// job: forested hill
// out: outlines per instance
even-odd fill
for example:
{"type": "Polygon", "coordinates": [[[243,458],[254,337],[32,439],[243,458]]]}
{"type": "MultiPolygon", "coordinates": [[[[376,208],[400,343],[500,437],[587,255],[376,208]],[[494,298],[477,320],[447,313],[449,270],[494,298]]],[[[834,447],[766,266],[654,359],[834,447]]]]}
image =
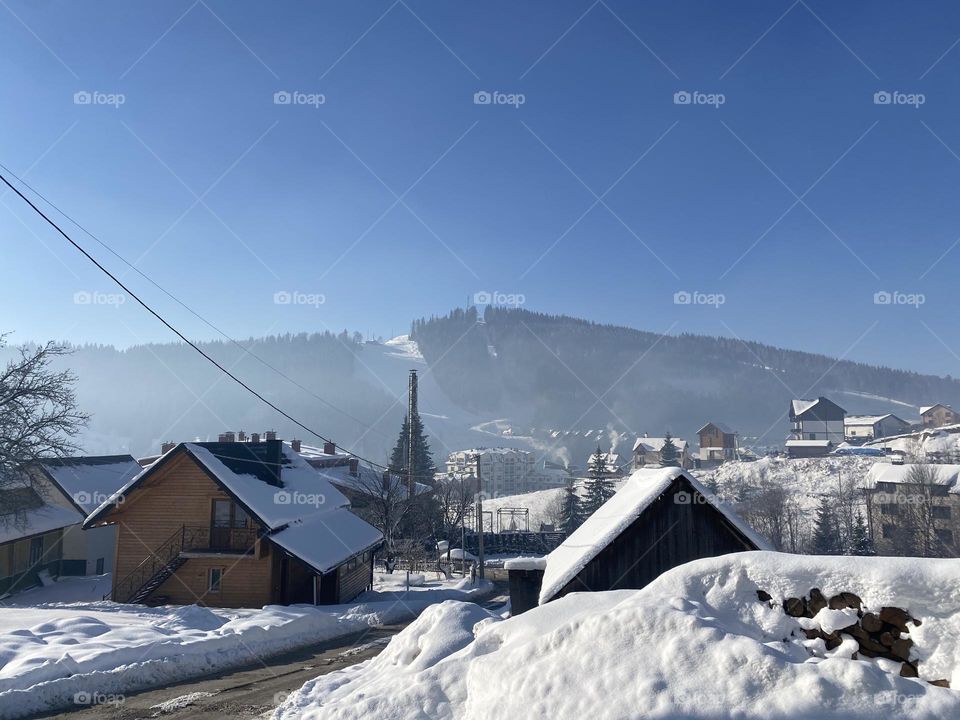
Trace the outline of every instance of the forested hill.
{"type": "Polygon", "coordinates": [[[775,445],[787,432],[785,415],[790,398],[828,395],[851,413],[893,412],[910,421],[918,411],[883,398],[919,406],[939,402],[960,404],[960,381],[847,361],[728,338],[692,335],[664,336],[650,332],[521,310],[488,307],[480,323],[475,309],[457,310],[444,317],[414,322],[412,333],[439,383],[455,401],[476,412],[509,415],[539,428],[578,429],[612,427],[618,430],[659,435],[667,428],[688,438],[706,421],[725,422],[746,435],[768,433],[766,440],[775,445]]]}

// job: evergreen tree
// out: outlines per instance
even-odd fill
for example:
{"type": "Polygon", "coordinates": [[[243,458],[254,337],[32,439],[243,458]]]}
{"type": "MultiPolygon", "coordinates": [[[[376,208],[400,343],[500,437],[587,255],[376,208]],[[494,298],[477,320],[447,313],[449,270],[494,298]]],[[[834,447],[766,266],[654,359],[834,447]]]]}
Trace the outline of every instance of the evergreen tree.
{"type": "Polygon", "coordinates": [[[851,532],[851,536],[848,549],[848,554],[863,556],[875,555],[875,552],[862,514],[858,509],[851,532]]]}
{"type": "Polygon", "coordinates": [[[661,464],[664,466],[679,466],[679,451],[669,431],[665,435],[664,443],[660,451],[661,464]]]}
{"type": "Polygon", "coordinates": [[[829,498],[825,497],[821,499],[817,513],[812,544],[812,554],[819,555],[839,555],[841,550],[838,540],[837,528],[837,521],[829,498]]]}
{"type": "MultiPolygon", "coordinates": [[[[405,460],[408,450],[408,438],[413,434],[414,482],[435,487],[434,477],[436,469],[420,417],[417,413],[411,421],[409,417],[405,416],[397,442],[391,454],[389,464],[390,470],[400,476],[405,485],[407,479],[407,470],[405,460]]],[[[414,496],[411,500],[400,529],[401,534],[408,538],[435,538],[443,535],[443,517],[434,492],[424,492],[414,496]]]]}
{"type": "Polygon", "coordinates": [[[583,504],[583,512],[585,517],[591,515],[612,497],[615,493],[607,464],[607,459],[598,445],[596,452],[591,457],[589,463],[589,478],[587,482],[587,494],[583,504]]]}
{"type": "Polygon", "coordinates": [[[583,522],[583,510],[581,498],[577,492],[573,479],[569,479],[567,483],[563,494],[560,528],[561,531],[568,536],[574,532],[583,522]]]}

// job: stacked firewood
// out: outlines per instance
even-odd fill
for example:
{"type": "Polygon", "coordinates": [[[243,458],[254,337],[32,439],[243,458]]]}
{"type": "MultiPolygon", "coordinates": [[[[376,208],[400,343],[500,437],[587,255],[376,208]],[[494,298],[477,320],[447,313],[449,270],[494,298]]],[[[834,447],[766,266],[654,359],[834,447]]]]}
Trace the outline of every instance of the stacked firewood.
{"type": "MultiPolygon", "coordinates": [[[[828,651],[841,646],[843,635],[848,635],[857,641],[858,649],[851,657],[884,658],[901,663],[900,676],[918,678],[918,659],[911,655],[913,640],[909,637],[910,626],[916,627],[921,625],[921,620],[914,618],[904,609],[891,606],[883,606],[878,613],[865,610],[860,597],[850,592],[843,592],[827,597],[817,588],[813,588],[806,597],[789,597],[782,601],[783,611],[791,617],[813,619],[822,609],[841,610],[850,609],[856,611],[856,620],[847,626],[828,633],[819,627],[805,627],[803,631],[808,639],[822,639],[828,651]]],[[[758,590],[758,599],[773,606],[772,597],[766,591],[758,590]]],[[[931,684],[949,688],[949,680],[933,680],[931,684]]]]}

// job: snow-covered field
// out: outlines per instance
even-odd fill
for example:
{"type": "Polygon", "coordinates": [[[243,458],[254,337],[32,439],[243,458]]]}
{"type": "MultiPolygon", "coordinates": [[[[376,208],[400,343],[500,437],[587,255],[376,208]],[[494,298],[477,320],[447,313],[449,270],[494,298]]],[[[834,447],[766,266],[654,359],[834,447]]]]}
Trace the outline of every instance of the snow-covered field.
{"type": "Polygon", "coordinates": [[[960,692],[928,684],[927,680],[945,679],[960,687],[960,573],[955,560],[821,557],[755,552],[704,559],[671,570],[642,590],[571,594],[507,621],[474,605],[452,602],[432,607],[394,639],[380,655],[361,664],[312,680],[275,712],[274,720],[401,719],[482,720],[489,718],[588,718],[599,720],[636,718],[717,719],[819,718],[941,720],[960,717],[960,692]],[[871,611],[889,605],[905,608],[923,623],[910,629],[921,680],[900,677],[892,660],[853,659],[849,641],[828,652],[822,640],[806,640],[800,621],[786,615],[779,604],[786,597],[804,595],[818,587],[828,596],[844,591],[856,593],[871,611]],[[766,590],[776,602],[760,602],[757,591],[766,590]]]}
{"type": "Polygon", "coordinates": [[[103,579],[76,578],[15,596],[0,607],[0,718],[12,718],[70,704],[75,695],[106,696],[127,693],[249,663],[263,657],[381,625],[406,621],[432,604],[452,599],[463,600],[480,599],[492,590],[490,583],[471,585],[469,580],[440,581],[421,576],[417,585],[405,592],[405,573],[380,579],[373,591],[362,594],[352,605],[326,606],[268,606],[254,611],[183,606],[152,608],[101,601],[103,579]]]}
{"type": "Polygon", "coordinates": [[[725,463],[714,470],[705,471],[695,470],[694,474],[704,483],[716,483],[719,495],[725,499],[736,498],[739,489],[746,486],[761,487],[768,484],[786,489],[799,500],[804,507],[814,508],[822,496],[837,493],[840,481],[846,486],[852,480],[858,488],[867,480],[870,468],[877,462],[877,458],[860,456],[829,456],[829,457],[796,459],[765,457],[753,462],[734,461],[725,463]]]}

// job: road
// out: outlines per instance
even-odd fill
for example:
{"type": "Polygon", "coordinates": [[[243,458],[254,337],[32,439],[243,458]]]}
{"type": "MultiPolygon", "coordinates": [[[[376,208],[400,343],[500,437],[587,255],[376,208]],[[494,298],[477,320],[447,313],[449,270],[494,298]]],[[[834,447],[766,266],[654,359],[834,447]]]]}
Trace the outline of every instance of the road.
{"type": "MultiPolygon", "coordinates": [[[[146,720],[150,718],[165,720],[246,720],[269,718],[275,708],[291,693],[313,678],[356,664],[379,654],[392,637],[408,625],[412,620],[407,623],[378,627],[265,659],[262,663],[127,696],[122,703],[106,704],[32,716],[36,719],[87,720],[146,720]]],[[[496,580],[493,595],[479,604],[490,610],[503,605],[507,600],[505,583],[496,580]]]]}

